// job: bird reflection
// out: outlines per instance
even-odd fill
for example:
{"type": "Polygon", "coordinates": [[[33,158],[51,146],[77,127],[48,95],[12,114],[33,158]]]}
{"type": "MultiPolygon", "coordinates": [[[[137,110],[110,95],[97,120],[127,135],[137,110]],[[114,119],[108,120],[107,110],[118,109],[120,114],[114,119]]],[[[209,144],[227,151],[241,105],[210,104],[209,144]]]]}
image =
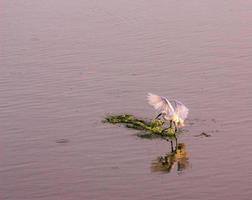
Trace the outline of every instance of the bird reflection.
{"type": "Polygon", "coordinates": [[[175,167],[177,172],[181,172],[189,167],[189,160],[188,155],[186,151],[186,147],[184,143],[179,143],[176,148],[176,150],[166,154],[165,156],[161,156],[152,162],[151,169],[152,172],[161,172],[170,173],[175,167]]]}

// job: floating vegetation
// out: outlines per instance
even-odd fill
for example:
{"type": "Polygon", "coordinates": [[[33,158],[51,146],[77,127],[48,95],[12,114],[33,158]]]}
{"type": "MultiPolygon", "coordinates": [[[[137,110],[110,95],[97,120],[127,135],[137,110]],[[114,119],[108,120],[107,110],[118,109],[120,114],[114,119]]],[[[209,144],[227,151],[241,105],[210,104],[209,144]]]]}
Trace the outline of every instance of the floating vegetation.
{"type": "Polygon", "coordinates": [[[146,121],[142,119],[139,119],[132,115],[126,114],[122,115],[111,115],[106,117],[104,122],[110,123],[113,124],[123,124],[128,128],[139,130],[142,130],[148,132],[148,134],[139,134],[140,137],[145,138],[152,138],[156,136],[160,136],[166,138],[168,137],[169,138],[175,137],[175,130],[172,128],[165,128],[164,123],[163,121],[159,120],[146,121]]]}

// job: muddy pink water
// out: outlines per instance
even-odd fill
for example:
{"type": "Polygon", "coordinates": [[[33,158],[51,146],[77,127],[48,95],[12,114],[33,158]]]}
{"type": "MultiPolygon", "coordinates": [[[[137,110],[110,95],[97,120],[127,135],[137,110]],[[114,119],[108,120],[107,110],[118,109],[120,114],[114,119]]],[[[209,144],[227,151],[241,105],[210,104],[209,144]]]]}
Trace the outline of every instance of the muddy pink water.
{"type": "Polygon", "coordinates": [[[252,198],[252,104],[252,86],[251,82],[252,74],[252,2],[232,0],[227,1],[209,0],[176,1],[118,0],[98,1],[78,0],[74,1],[56,0],[41,1],[37,0],[11,1],[1,1],[0,32],[1,49],[0,54],[0,178],[0,200],[51,200],[62,199],[66,200],[87,199],[91,200],[166,199],[217,199],[248,200],[252,198]],[[151,92],[181,100],[190,108],[190,114],[185,133],[178,140],[186,146],[186,153],[177,156],[170,169],[167,163],[157,157],[164,156],[170,152],[169,143],[160,139],[152,140],[139,138],[136,131],[101,123],[106,113],[131,113],[150,120],[156,114],[146,102],[146,92],[151,92]],[[201,132],[209,133],[211,137],[197,137],[201,132]]]}

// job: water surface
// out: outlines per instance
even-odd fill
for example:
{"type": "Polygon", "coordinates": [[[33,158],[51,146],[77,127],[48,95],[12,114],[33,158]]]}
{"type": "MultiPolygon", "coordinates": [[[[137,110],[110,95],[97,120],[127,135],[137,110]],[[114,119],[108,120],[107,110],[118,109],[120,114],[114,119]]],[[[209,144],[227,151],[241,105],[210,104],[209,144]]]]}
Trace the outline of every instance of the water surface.
{"type": "Polygon", "coordinates": [[[56,0],[41,1],[37,0],[9,1],[1,1],[0,26],[0,160],[0,198],[6,200],[49,200],[62,199],[66,200],[87,199],[91,200],[166,199],[213,199],[248,200],[252,198],[252,137],[251,132],[252,124],[251,85],[252,71],[251,67],[252,47],[252,1],[184,0],[136,1],[118,0],[99,1],[83,0],[70,1],[56,0]],[[170,155],[170,145],[166,141],[142,139],[136,136],[138,132],[100,122],[109,113],[129,113],[149,119],[155,116],[155,112],[146,102],[147,91],[181,100],[191,109],[185,133],[178,141],[186,146],[185,168],[177,171],[176,162],[171,171],[154,170],[153,166],[158,157],[170,155]],[[211,137],[194,137],[202,132],[211,133],[211,137]]]}

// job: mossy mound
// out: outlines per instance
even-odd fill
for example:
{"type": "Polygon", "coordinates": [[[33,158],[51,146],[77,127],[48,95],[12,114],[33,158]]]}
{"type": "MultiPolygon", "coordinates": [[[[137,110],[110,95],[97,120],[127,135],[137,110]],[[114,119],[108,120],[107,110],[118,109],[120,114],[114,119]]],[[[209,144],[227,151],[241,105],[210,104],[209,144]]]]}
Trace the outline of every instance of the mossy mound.
{"type": "Polygon", "coordinates": [[[105,118],[105,122],[111,123],[114,124],[125,124],[126,127],[138,130],[143,130],[149,132],[150,134],[154,134],[163,137],[167,137],[171,138],[171,137],[175,136],[175,130],[172,128],[165,128],[164,126],[164,122],[160,120],[144,121],[146,120],[136,118],[136,117],[132,115],[125,114],[123,115],[112,115],[108,116],[105,118]]]}

